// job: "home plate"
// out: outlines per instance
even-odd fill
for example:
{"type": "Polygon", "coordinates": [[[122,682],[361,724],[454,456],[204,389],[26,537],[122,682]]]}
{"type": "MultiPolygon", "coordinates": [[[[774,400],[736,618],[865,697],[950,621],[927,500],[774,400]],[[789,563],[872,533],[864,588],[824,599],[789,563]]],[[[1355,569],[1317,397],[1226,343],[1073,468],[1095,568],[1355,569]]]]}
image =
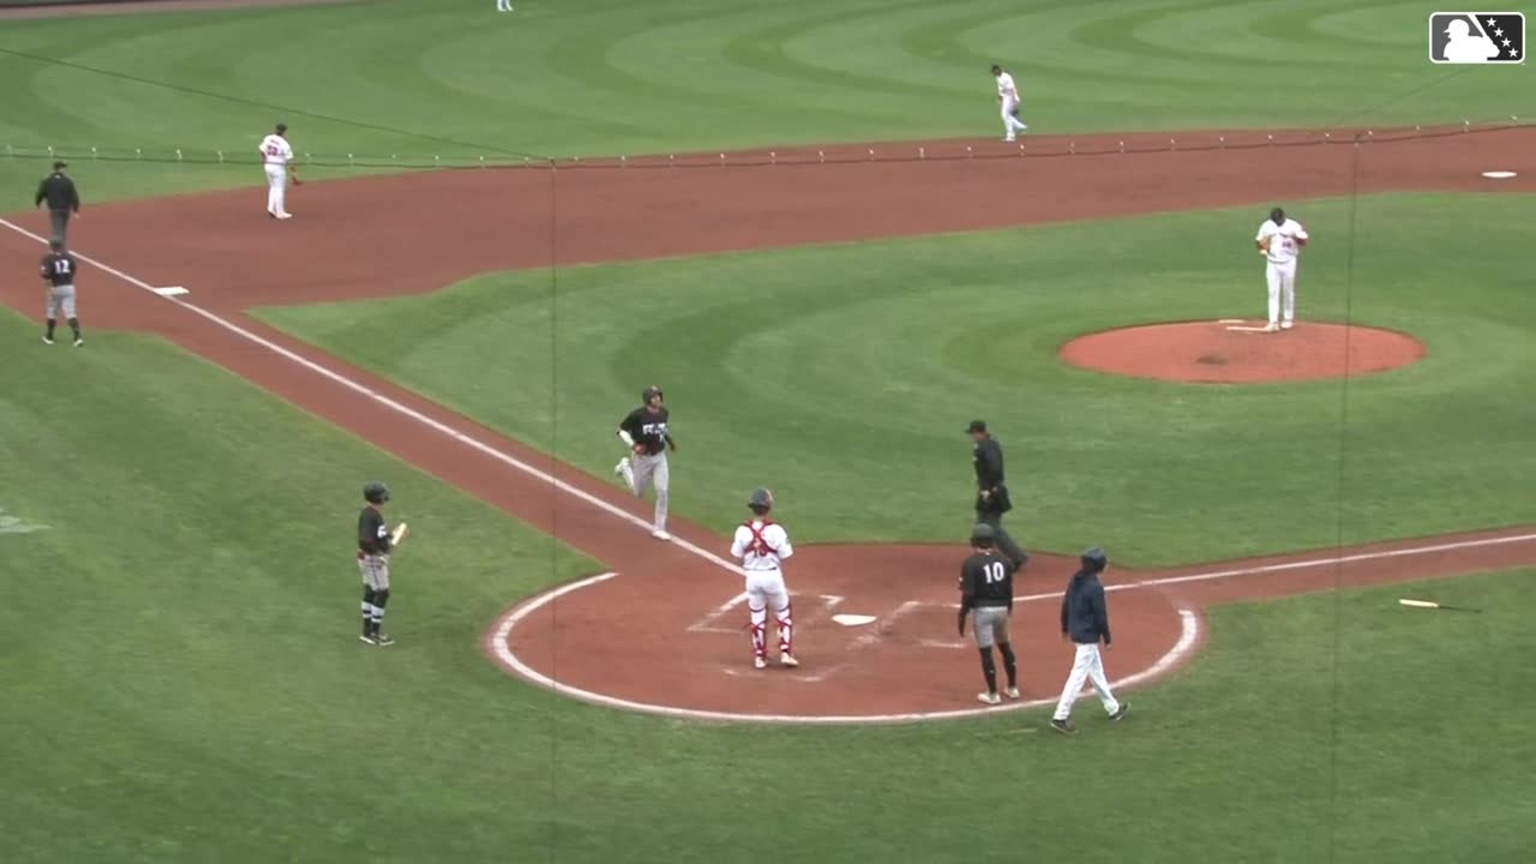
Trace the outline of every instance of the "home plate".
{"type": "Polygon", "coordinates": [[[162,296],[168,297],[189,294],[188,290],[181,286],[167,286],[154,288],[154,292],[162,296]]]}
{"type": "Polygon", "coordinates": [[[1515,171],[1498,170],[1481,172],[1483,177],[1491,179],[1508,179],[1517,176],[1515,171]]]}
{"type": "Polygon", "coordinates": [[[840,613],[832,616],[834,622],[844,626],[859,626],[871,623],[876,620],[876,616],[840,613]]]}

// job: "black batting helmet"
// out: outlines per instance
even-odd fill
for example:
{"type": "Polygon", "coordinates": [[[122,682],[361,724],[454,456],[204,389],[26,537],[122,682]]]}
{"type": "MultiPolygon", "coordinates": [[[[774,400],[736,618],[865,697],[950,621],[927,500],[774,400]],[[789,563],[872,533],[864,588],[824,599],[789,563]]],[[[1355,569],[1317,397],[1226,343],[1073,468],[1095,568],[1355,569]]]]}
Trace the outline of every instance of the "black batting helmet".
{"type": "Polygon", "coordinates": [[[363,494],[366,501],[373,504],[382,504],[390,500],[390,494],[386,485],[382,482],[374,481],[366,484],[363,488],[363,494]]]}
{"type": "Polygon", "coordinates": [[[991,525],[984,523],[978,523],[973,528],[971,532],[971,543],[974,547],[985,548],[989,548],[993,546],[996,540],[996,533],[994,529],[991,525]]]}
{"type": "Polygon", "coordinates": [[[652,384],[642,392],[642,403],[649,405],[653,398],[664,398],[663,390],[658,386],[652,384]]]}
{"type": "Polygon", "coordinates": [[[762,512],[772,508],[774,501],[771,490],[764,487],[759,487],[752,492],[749,498],[748,507],[756,512],[762,512]]]}

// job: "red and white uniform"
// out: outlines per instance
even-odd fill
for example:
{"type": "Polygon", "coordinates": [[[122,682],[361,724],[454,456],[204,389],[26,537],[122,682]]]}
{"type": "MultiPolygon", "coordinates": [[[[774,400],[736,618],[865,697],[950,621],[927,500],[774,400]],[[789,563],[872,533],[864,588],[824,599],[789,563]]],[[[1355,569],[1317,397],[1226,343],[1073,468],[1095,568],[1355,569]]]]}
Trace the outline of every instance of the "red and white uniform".
{"type": "Polygon", "coordinates": [[[768,609],[773,610],[778,628],[781,660],[793,665],[792,638],[792,620],[790,600],[782,570],[782,562],[793,556],[793,549],[785,528],[770,520],[756,517],[737,527],[733,539],[732,556],[742,561],[742,568],[745,572],[745,592],[747,596],[753,652],[759,661],[766,660],[766,622],[768,609]]]}
{"type": "Polygon", "coordinates": [[[285,206],[285,194],[289,163],[294,157],[293,150],[285,138],[276,134],[269,134],[262,141],[259,148],[269,187],[267,207],[268,213],[277,218],[289,218],[285,206]]]}
{"type": "Polygon", "coordinates": [[[1268,240],[1266,275],[1268,290],[1268,322],[1271,327],[1291,328],[1295,324],[1295,287],[1298,258],[1302,247],[1309,238],[1304,226],[1287,216],[1279,225],[1272,219],[1265,220],[1257,231],[1256,242],[1268,240]]]}

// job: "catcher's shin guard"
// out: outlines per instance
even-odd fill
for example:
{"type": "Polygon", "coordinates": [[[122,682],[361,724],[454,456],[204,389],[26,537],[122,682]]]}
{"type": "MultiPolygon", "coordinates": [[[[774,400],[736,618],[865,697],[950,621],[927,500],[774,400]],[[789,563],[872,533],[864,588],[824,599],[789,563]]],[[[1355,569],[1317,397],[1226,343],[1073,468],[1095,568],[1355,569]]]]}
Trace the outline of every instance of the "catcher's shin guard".
{"type": "Polygon", "coordinates": [[[779,649],[781,654],[792,655],[793,630],[792,613],[791,606],[787,603],[782,609],[776,611],[777,628],[779,636],[779,649]]]}
{"type": "Polygon", "coordinates": [[[750,609],[750,617],[749,626],[754,654],[758,657],[766,657],[766,608],[750,609]]]}

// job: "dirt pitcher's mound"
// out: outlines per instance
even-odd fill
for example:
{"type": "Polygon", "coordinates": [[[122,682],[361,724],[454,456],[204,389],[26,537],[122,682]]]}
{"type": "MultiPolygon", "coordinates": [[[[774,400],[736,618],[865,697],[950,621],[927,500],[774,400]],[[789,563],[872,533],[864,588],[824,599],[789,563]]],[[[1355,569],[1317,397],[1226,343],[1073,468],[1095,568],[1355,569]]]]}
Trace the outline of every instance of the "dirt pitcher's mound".
{"type": "Polygon", "coordinates": [[[1134,327],[1089,334],[1070,341],[1061,348],[1058,355],[1069,364],[1098,371],[1135,377],[1194,383],[1234,384],[1325,379],[1381,372],[1415,363],[1425,355],[1425,347],[1411,336],[1391,331],[1351,325],[1300,322],[1292,329],[1265,333],[1262,322],[1185,322],[1134,327]]]}

